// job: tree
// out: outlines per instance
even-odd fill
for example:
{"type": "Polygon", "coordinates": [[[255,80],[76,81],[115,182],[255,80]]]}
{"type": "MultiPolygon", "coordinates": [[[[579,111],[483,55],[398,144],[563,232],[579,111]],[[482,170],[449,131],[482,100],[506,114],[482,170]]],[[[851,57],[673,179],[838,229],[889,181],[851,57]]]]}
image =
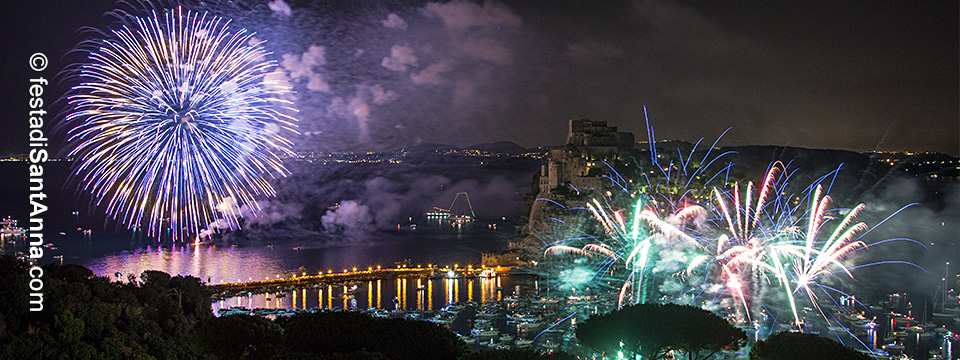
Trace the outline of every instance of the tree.
{"type": "Polygon", "coordinates": [[[543,354],[537,351],[524,349],[508,349],[504,350],[484,350],[467,354],[459,358],[459,360],[573,360],[578,357],[562,352],[558,352],[551,354],[543,354]]]}
{"type": "Polygon", "coordinates": [[[868,360],[870,357],[831,340],[817,335],[791,332],[781,332],[755,344],[749,354],[749,360],[772,360],[817,359],[850,360],[868,360]]]}
{"type": "Polygon", "coordinates": [[[201,282],[199,278],[188,276],[178,276],[170,279],[168,286],[170,294],[176,297],[178,303],[183,310],[183,313],[190,318],[199,320],[213,317],[210,304],[210,293],[201,282]]]}
{"type": "Polygon", "coordinates": [[[196,324],[191,337],[196,347],[220,359],[267,359],[278,353],[281,345],[283,330],[280,326],[267,319],[255,316],[239,315],[233,315],[216,318],[209,318],[196,324]]]}
{"type": "Polygon", "coordinates": [[[371,352],[361,350],[345,354],[340,353],[326,354],[304,353],[290,353],[271,357],[270,360],[390,360],[390,358],[378,352],[371,352]]]}
{"type": "Polygon", "coordinates": [[[432,359],[456,359],[467,350],[465,344],[451,332],[435,324],[426,322],[401,319],[388,319],[374,318],[366,314],[353,312],[323,312],[319,313],[302,313],[293,316],[283,324],[284,330],[283,342],[284,354],[293,353],[309,353],[325,355],[354,353],[361,350],[373,353],[380,353],[391,359],[397,360],[432,359]]]}
{"type": "Polygon", "coordinates": [[[577,326],[577,337],[582,345],[613,354],[621,352],[629,359],[641,354],[644,359],[663,359],[673,355],[686,356],[687,359],[707,359],[720,351],[737,349],[746,344],[747,338],[744,332],[731,325],[724,319],[708,311],[690,306],[670,304],[638,304],[602,315],[592,317],[577,326]]]}
{"type": "Polygon", "coordinates": [[[106,359],[205,359],[209,357],[190,346],[187,334],[198,320],[211,318],[209,295],[195,278],[170,276],[161,272],[149,272],[144,287],[113,282],[108,278],[97,277],[88,269],[75,265],[44,264],[44,310],[40,312],[27,312],[27,265],[11,257],[0,256],[0,304],[5,305],[0,308],[0,359],[42,358],[47,359],[106,359]]]}

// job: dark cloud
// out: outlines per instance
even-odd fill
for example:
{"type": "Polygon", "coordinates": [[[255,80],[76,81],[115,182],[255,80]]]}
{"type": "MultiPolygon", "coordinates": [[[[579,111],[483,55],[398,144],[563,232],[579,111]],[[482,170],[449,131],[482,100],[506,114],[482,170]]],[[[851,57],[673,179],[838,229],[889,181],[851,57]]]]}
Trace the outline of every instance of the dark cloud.
{"type": "Polygon", "coordinates": [[[382,22],[383,26],[388,28],[392,28],[404,30],[408,27],[407,23],[395,13],[391,13],[387,15],[387,19],[382,22]]]}
{"type": "MultiPolygon", "coordinates": [[[[508,140],[530,147],[563,143],[567,118],[586,117],[605,121],[637,134],[644,134],[643,105],[647,108],[660,137],[693,140],[734,128],[724,141],[725,145],[770,144],[860,150],[912,150],[960,153],[960,99],[958,4],[954,2],[924,2],[918,4],[887,0],[869,4],[801,2],[788,4],[650,0],[595,2],[563,1],[419,1],[403,3],[265,0],[244,2],[206,2],[195,6],[230,18],[264,40],[296,90],[303,137],[294,140],[302,150],[373,150],[397,148],[423,142],[463,144],[508,140]],[[380,89],[390,102],[364,89],[380,89]]],[[[71,35],[78,26],[75,19],[57,34],[37,31],[47,38],[23,37],[44,43],[53,38],[66,43],[49,56],[56,58],[80,40],[71,35]]],[[[98,28],[101,10],[85,16],[98,28]]],[[[26,24],[13,35],[30,33],[26,24]]],[[[32,17],[42,11],[27,7],[32,17]]]]}
{"type": "Polygon", "coordinates": [[[478,218],[484,220],[515,219],[523,209],[523,198],[530,186],[531,174],[539,168],[539,163],[532,160],[507,160],[509,166],[493,169],[474,165],[412,164],[376,165],[372,164],[326,165],[311,163],[291,163],[293,174],[276,182],[277,196],[261,203],[262,207],[253,217],[250,209],[243,209],[246,221],[243,236],[257,238],[265,231],[272,237],[290,237],[318,239],[362,239],[375,232],[395,229],[399,223],[405,225],[422,221],[425,213],[434,207],[449,208],[459,192],[466,192],[478,218]]]}
{"type": "Polygon", "coordinates": [[[866,222],[873,229],[863,240],[870,243],[892,239],[896,240],[856,253],[854,259],[860,264],[894,261],[912,263],[924,269],[900,263],[879,265],[857,273],[858,280],[850,284],[865,292],[896,291],[906,291],[925,299],[932,298],[948,261],[954,265],[949,269],[951,279],[958,271],[956,264],[960,263],[960,243],[956,235],[960,230],[960,225],[954,220],[960,218],[960,188],[957,184],[928,182],[905,176],[894,176],[862,196],[861,200],[866,206],[865,214],[859,220],[866,222]]]}

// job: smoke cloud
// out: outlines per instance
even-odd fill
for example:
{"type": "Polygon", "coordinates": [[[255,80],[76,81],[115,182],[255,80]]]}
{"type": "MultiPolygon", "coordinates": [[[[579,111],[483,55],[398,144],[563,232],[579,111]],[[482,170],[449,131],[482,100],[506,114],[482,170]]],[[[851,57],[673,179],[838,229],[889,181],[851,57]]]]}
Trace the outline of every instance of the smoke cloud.
{"type": "Polygon", "coordinates": [[[390,13],[387,17],[388,18],[381,23],[384,27],[403,30],[406,30],[408,25],[407,25],[406,21],[394,13],[390,13]]]}
{"type": "MultiPolygon", "coordinates": [[[[865,150],[877,148],[905,150],[908,144],[929,144],[945,152],[956,153],[956,73],[952,67],[915,66],[926,55],[864,54],[816,41],[824,16],[843,19],[870,15],[855,7],[832,8],[829,13],[784,11],[790,7],[777,6],[768,13],[724,16],[722,10],[704,4],[643,0],[608,3],[603,6],[577,2],[557,3],[546,13],[539,2],[506,4],[500,1],[424,1],[404,4],[303,2],[291,4],[278,0],[240,11],[219,8],[219,12],[258,34],[295,84],[302,132],[312,134],[296,142],[302,150],[389,150],[422,142],[464,145],[508,139],[528,147],[562,143],[567,118],[582,117],[605,120],[635,134],[645,133],[641,104],[647,105],[661,138],[693,140],[732,128],[726,144],[760,144],[865,150]],[[378,87],[396,93],[397,101],[370,104],[366,116],[326,111],[338,99],[348,104],[359,87],[378,87]],[[777,26],[743,28],[744,23],[731,21],[744,16],[760,18],[777,26]],[[886,137],[907,119],[936,122],[937,126],[918,125],[886,137]],[[903,88],[909,99],[891,102],[887,88],[903,88]],[[311,65],[308,55],[322,47],[323,61],[311,65]],[[904,81],[895,74],[917,69],[923,73],[904,81]],[[776,22],[771,15],[790,14],[791,22],[776,22]],[[796,39],[796,31],[814,28],[808,38],[796,39]],[[846,79],[843,86],[830,87],[829,79],[846,79]],[[759,33],[754,28],[773,29],[759,33]]],[[[926,48],[956,48],[954,37],[942,37],[935,44],[908,42],[899,29],[882,33],[878,42],[913,50],[902,54],[929,54],[926,48]]],[[[830,33],[841,45],[861,36],[857,30],[830,33]]],[[[899,10],[933,14],[939,12],[906,5],[899,10]]],[[[738,8],[746,13],[757,9],[738,8]]]]}
{"type": "Polygon", "coordinates": [[[850,258],[860,265],[886,261],[904,261],[922,267],[925,271],[911,265],[897,263],[871,267],[855,274],[857,279],[854,283],[857,289],[879,296],[884,294],[875,294],[879,289],[891,293],[901,289],[914,295],[919,301],[932,298],[944,272],[947,262],[951,262],[948,278],[950,287],[958,286],[955,275],[960,269],[960,240],[957,236],[960,230],[960,184],[928,181],[908,175],[898,175],[888,179],[864,196],[863,201],[867,206],[860,220],[866,222],[873,229],[863,240],[870,243],[892,239],[904,239],[886,243],[852,254],[850,258]],[[895,215],[898,210],[907,207],[895,215]]]}
{"type": "MultiPolygon", "coordinates": [[[[222,207],[229,207],[243,216],[240,233],[229,233],[226,221],[219,220],[211,224],[205,235],[220,233],[227,238],[294,238],[321,242],[332,241],[356,241],[366,239],[378,232],[396,229],[398,224],[407,225],[425,221],[425,213],[434,207],[449,208],[459,192],[466,192],[477,217],[482,221],[488,220],[515,219],[523,210],[523,198],[530,186],[531,174],[539,168],[537,160],[505,160],[506,165],[496,168],[484,168],[474,165],[438,164],[322,164],[299,162],[289,164],[293,174],[287,178],[279,179],[275,185],[277,197],[260,201],[260,209],[255,212],[245,205],[236,210],[236,204],[225,202],[222,207]]],[[[462,195],[457,201],[466,201],[462,195]]]]}
{"type": "Polygon", "coordinates": [[[282,0],[273,0],[267,4],[271,11],[272,11],[279,15],[285,16],[289,16],[293,13],[291,7],[282,0]]]}

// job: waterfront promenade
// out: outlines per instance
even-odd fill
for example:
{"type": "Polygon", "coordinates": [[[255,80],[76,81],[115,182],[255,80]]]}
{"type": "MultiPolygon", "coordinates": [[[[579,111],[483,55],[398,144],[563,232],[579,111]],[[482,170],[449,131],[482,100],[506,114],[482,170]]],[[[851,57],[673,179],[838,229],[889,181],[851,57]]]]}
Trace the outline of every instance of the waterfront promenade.
{"type": "Polygon", "coordinates": [[[231,283],[209,284],[208,288],[215,299],[221,299],[231,297],[241,293],[258,293],[280,291],[295,288],[299,288],[324,284],[342,284],[357,283],[380,279],[397,278],[410,278],[475,277],[481,274],[484,269],[466,268],[439,268],[435,266],[417,267],[399,266],[395,268],[383,268],[379,266],[375,268],[371,267],[364,269],[354,268],[350,270],[345,269],[341,272],[335,272],[331,270],[313,275],[304,272],[291,274],[287,277],[277,275],[277,278],[243,282],[231,283]]]}

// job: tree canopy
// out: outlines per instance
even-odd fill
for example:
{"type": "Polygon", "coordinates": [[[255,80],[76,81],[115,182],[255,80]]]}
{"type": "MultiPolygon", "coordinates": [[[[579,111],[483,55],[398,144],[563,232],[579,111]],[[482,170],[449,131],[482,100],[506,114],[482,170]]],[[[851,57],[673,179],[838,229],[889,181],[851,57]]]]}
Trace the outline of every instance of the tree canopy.
{"type": "Polygon", "coordinates": [[[791,332],[781,332],[755,344],[749,354],[749,360],[789,360],[812,359],[855,360],[867,360],[872,357],[846,347],[837,342],[817,335],[791,332]]]}
{"type": "Polygon", "coordinates": [[[305,313],[272,321],[261,317],[241,315],[215,318],[211,309],[210,293],[197,278],[171,275],[158,271],[145,271],[138,282],[121,283],[97,276],[90,270],[78,265],[44,265],[45,307],[42,312],[28,312],[27,265],[11,257],[0,255],[0,305],[0,353],[0,359],[36,358],[41,359],[301,359],[337,360],[424,359],[454,360],[470,350],[451,332],[435,324],[415,320],[374,318],[362,313],[348,312],[305,313]]]}
{"type": "Polygon", "coordinates": [[[550,354],[544,354],[534,350],[524,349],[506,349],[502,350],[486,350],[467,354],[459,358],[459,360],[574,360],[578,357],[562,352],[557,352],[550,354]]]}
{"type": "Polygon", "coordinates": [[[577,337],[582,345],[613,354],[621,352],[628,358],[633,358],[637,354],[642,355],[644,359],[663,359],[673,355],[684,356],[688,359],[707,359],[718,352],[726,350],[735,350],[746,344],[747,338],[744,332],[731,325],[724,319],[708,311],[690,306],[671,304],[638,304],[605,314],[592,317],[577,326],[577,337]]]}
{"type": "Polygon", "coordinates": [[[322,312],[318,313],[302,313],[291,317],[284,326],[284,351],[289,352],[296,352],[320,354],[348,354],[362,350],[385,355],[391,359],[455,359],[468,350],[465,344],[450,331],[432,323],[402,319],[389,319],[375,318],[363,313],[349,312],[322,312]]]}
{"type": "Polygon", "coordinates": [[[200,359],[207,358],[188,344],[188,333],[195,323],[213,317],[210,307],[210,295],[196,277],[172,277],[161,272],[144,273],[145,282],[141,284],[122,284],[97,276],[90,270],[78,265],[44,265],[44,310],[29,313],[26,295],[28,279],[25,264],[9,256],[1,256],[0,261],[0,303],[5,304],[0,309],[0,358],[81,359],[200,359]]]}
{"type": "Polygon", "coordinates": [[[244,315],[233,315],[209,319],[200,322],[194,327],[191,339],[197,348],[221,359],[267,359],[278,353],[281,346],[283,330],[279,325],[267,319],[261,317],[244,315]]]}

